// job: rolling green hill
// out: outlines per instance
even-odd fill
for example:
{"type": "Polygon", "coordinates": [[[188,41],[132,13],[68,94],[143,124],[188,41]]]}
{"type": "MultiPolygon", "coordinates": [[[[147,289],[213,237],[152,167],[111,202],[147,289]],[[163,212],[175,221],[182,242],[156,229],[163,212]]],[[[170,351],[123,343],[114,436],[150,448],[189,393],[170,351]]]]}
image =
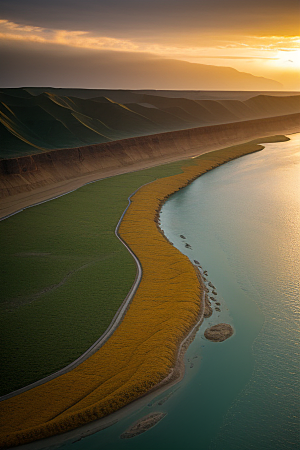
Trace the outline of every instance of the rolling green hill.
{"type": "Polygon", "coordinates": [[[0,158],[9,158],[38,153],[60,148],[73,148],[138,136],[210,125],[283,115],[292,114],[300,111],[300,95],[254,95],[233,93],[232,98],[226,93],[188,92],[184,98],[182,92],[174,92],[172,97],[170,93],[162,95],[159,91],[123,91],[40,88],[16,88],[0,90],[0,158]]]}

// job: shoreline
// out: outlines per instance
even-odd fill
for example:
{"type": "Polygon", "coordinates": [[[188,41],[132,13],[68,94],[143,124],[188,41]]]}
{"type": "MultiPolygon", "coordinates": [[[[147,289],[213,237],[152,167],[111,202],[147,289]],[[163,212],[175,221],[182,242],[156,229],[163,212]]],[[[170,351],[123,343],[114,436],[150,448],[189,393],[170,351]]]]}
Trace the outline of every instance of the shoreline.
{"type": "MultiPolygon", "coordinates": [[[[231,158],[221,161],[212,161],[208,161],[208,167],[203,167],[199,174],[199,166],[190,166],[184,170],[184,174],[176,175],[173,177],[178,177],[178,181],[183,180],[185,181],[182,186],[179,182],[179,188],[177,184],[177,188],[171,192],[167,190],[167,194],[159,202],[158,209],[156,209],[155,221],[158,229],[157,219],[160,209],[162,205],[168,198],[171,195],[179,189],[181,189],[192,182],[196,178],[207,171],[220,165],[228,161],[236,158],[244,154],[248,154],[260,150],[264,147],[257,145],[253,150],[242,153],[231,158]],[[189,175],[194,175],[190,177],[189,175]]],[[[152,392],[156,391],[156,396],[158,390],[165,385],[169,388],[174,380],[174,384],[179,381],[178,376],[175,375],[176,370],[178,369],[181,377],[183,377],[184,371],[182,374],[182,363],[184,370],[183,357],[184,353],[189,344],[189,341],[192,337],[193,330],[199,326],[199,319],[181,343],[177,349],[176,359],[176,363],[174,369],[170,372],[168,376],[164,378],[161,382],[156,384],[142,396],[148,396],[152,392]],[[186,342],[186,348],[184,347],[186,342]]],[[[202,319],[204,310],[204,303],[203,298],[201,304],[202,310],[202,316],[200,320],[202,319]]],[[[169,179],[162,179],[157,181],[168,180],[169,179]]],[[[135,402],[138,400],[133,400],[130,404],[135,402]]],[[[192,264],[190,260],[188,264],[192,264]]],[[[202,290],[203,294],[204,292],[203,288],[202,290]]],[[[111,415],[108,416],[111,418],[111,415]]],[[[167,182],[164,184],[168,184],[167,182]]],[[[121,412],[121,408],[119,411],[121,412]]],[[[199,281],[199,275],[198,278],[199,281]]]]}

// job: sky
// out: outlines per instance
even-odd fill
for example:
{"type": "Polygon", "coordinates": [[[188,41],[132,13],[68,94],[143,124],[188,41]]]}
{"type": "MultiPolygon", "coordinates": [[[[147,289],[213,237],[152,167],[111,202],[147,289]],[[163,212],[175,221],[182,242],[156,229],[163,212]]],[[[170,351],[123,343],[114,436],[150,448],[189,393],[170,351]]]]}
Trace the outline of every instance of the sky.
{"type": "MultiPolygon", "coordinates": [[[[283,90],[300,90],[300,0],[100,0],[0,0],[0,55],[3,65],[0,76],[0,85],[4,87],[25,86],[39,86],[138,89],[168,89],[167,79],[170,78],[171,89],[200,89],[210,85],[213,71],[198,83],[188,74],[204,68],[194,64],[228,67],[260,77],[268,78],[280,82],[272,88],[283,90]],[[171,60],[182,61],[176,65],[181,77],[173,78],[174,64],[171,60]]],[[[217,77],[215,83],[217,89],[229,87],[217,77]]]]}

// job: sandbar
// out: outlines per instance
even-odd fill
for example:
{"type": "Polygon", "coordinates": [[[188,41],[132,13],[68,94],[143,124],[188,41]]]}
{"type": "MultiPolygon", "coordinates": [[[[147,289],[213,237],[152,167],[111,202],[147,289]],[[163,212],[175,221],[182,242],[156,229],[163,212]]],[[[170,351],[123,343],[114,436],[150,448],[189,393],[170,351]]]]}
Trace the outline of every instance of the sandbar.
{"type": "Polygon", "coordinates": [[[120,436],[121,439],[125,439],[132,438],[136,436],[145,432],[154,426],[166,416],[166,413],[158,412],[153,412],[146,416],[145,416],[136,422],[127,430],[120,436]]]}

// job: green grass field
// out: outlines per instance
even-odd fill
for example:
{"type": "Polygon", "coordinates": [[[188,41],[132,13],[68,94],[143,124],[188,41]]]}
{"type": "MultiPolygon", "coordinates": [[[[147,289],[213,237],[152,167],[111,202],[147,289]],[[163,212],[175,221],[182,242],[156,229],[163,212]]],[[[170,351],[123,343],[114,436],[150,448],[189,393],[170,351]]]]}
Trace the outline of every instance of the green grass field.
{"type": "Polygon", "coordinates": [[[28,384],[55,371],[73,361],[98,339],[108,326],[118,308],[126,296],[135,278],[136,268],[133,258],[115,236],[114,231],[118,221],[128,202],[127,197],[140,186],[157,178],[179,173],[182,162],[118,176],[87,185],[70,194],[26,210],[0,222],[1,274],[0,322],[1,354],[0,374],[1,384],[0,395],[28,384]]]}

